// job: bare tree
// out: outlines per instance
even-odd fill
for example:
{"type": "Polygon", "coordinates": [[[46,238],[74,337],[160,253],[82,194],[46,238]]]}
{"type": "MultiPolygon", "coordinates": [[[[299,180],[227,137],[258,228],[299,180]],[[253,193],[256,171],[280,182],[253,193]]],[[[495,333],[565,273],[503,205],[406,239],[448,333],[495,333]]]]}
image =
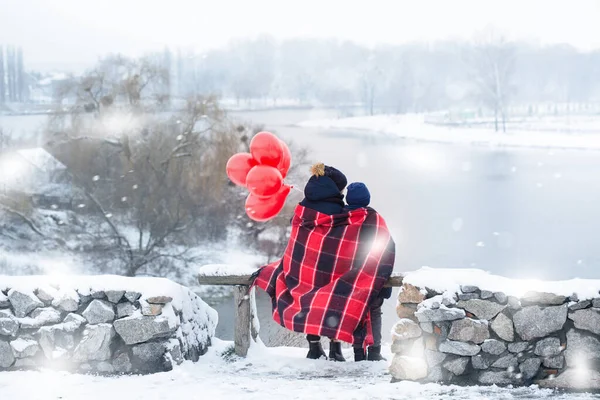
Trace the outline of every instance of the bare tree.
{"type": "Polygon", "coordinates": [[[8,97],[8,101],[12,102],[15,101],[15,87],[14,85],[15,81],[14,56],[14,50],[12,46],[8,46],[7,51],[7,62],[6,60],[7,68],[7,77],[8,97]]]}
{"type": "Polygon", "coordinates": [[[500,35],[496,35],[493,31],[489,30],[476,40],[467,55],[467,62],[469,66],[471,78],[476,86],[481,100],[494,111],[494,129],[499,132],[499,119],[502,124],[502,131],[506,133],[507,107],[512,93],[511,80],[515,70],[516,49],[513,44],[500,35]]]}
{"type": "Polygon", "coordinates": [[[25,70],[23,56],[23,52],[20,46],[17,51],[17,58],[15,62],[16,64],[16,84],[17,100],[20,102],[24,102],[28,96],[27,91],[27,87],[25,79],[25,70]]]}
{"type": "Polygon", "coordinates": [[[169,72],[161,57],[148,56],[138,59],[133,59],[117,55],[113,55],[101,60],[93,70],[79,78],[72,78],[59,88],[55,94],[55,101],[60,104],[65,100],[69,100],[74,104],[68,117],[77,118],[83,113],[94,113],[98,115],[115,108],[138,112],[153,111],[165,102],[169,95],[169,72]]]}
{"type": "Polygon", "coordinates": [[[5,76],[4,57],[4,50],[2,46],[0,46],[0,104],[1,104],[5,103],[6,99],[6,87],[5,80],[6,74],[5,76]]]}
{"type": "Polygon", "coordinates": [[[165,92],[163,96],[165,96],[165,102],[170,104],[172,92],[173,91],[172,84],[172,70],[173,58],[172,53],[168,47],[164,49],[163,56],[164,82],[165,92]]]}
{"type": "Polygon", "coordinates": [[[363,103],[370,115],[374,115],[374,108],[377,94],[383,78],[383,71],[377,63],[377,58],[375,54],[371,54],[368,59],[363,69],[360,82],[361,86],[363,103]]]}
{"type": "MultiPolygon", "coordinates": [[[[125,262],[124,274],[132,276],[147,269],[154,262],[164,259],[186,263],[194,259],[188,248],[197,240],[222,238],[230,221],[226,216],[229,203],[221,201],[229,196],[226,175],[218,172],[224,171],[227,158],[234,152],[233,147],[240,141],[236,131],[230,128],[215,98],[191,99],[184,113],[165,120],[156,117],[145,117],[142,123],[123,135],[116,142],[106,142],[106,139],[82,136],[77,132],[54,149],[54,153],[69,166],[78,185],[84,189],[91,210],[104,221],[108,230],[100,232],[109,248],[125,262]],[[74,150],[78,148],[84,149],[91,144],[93,158],[74,150]],[[211,226],[211,221],[218,221],[219,227],[211,226]]],[[[80,128],[87,130],[85,124],[80,128]]],[[[111,118],[109,114],[102,118],[111,118]]]]}
{"type": "Polygon", "coordinates": [[[275,78],[274,66],[275,62],[275,46],[273,41],[269,36],[264,36],[252,41],[246,41],[234,43],[229,47],[232,54],[233,65],[232,72],[231,89],[237,100],[243,99],[249,102],[253,99],[257,99],[264,98],[268,96],[275,78]]]}
{"type": "Polygon", "coordinates": [[[0,154],[9,149],[12,147],[13,143],[12,135],[8,131],[4,129],[0,126],[0,154]]]}
{"type": "Polygon", "coordinates": [[[74,104],[69,113],[54,118],[49,126],[47,148],[69,168],[76,183],[85,191],[87,209],[103,221],[105,227],[97,232],[97,243],[124,261],[124,275],[151,272],[156,265],[164,266],[164,260],[186,263],[194,258],[188,249],[202,240],[222,239],[233,220],[230,202],[226,200],[236,188],[230,187],[224,171],[227,160],[239,148],[241,134],[227,119],[215,96],[190,98],[184,110],[169,116],[159,114],[161,99],[156,94],[165,90],[164,59],[160,57],[160,66],[151,59],[131,60],[116,56],[104,60],[94,69],[79,79],[72,80],[58,96],[72,98],[74,104]]]}

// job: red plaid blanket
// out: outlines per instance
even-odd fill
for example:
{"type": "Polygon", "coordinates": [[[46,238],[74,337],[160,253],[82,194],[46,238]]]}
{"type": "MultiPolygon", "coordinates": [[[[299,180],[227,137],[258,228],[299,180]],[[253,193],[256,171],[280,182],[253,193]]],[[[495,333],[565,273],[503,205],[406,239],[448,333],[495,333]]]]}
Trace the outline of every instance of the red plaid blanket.
{"type": "Polygon", "coordinates": [[[283,259],[259,269],[253,284],[268,292],[272,300],[274,321],[292,331],[323,336],[351,343],[371,344],[369,305],[377,296],[392,273],[395,255],[395,246],[383,218],[372,209],[361,209],[338,215],[326,215],[298,205],[293,216],[291,235],[283,259]]]}

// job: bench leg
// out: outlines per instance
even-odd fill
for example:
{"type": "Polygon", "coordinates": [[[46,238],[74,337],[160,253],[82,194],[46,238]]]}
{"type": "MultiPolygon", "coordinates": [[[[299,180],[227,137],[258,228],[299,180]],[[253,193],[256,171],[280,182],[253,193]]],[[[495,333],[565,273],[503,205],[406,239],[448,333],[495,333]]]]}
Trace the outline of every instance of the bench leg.
{"type": "Polygon", "coordinates": [[[234,286],[234,297],[235,319],[235,329],[234,336],[235,354],[241,357],[246,357],[250,346],[251,334],[251,303],[249,287],[247,286],[234,286]]]}
{"type": "Polygon", "coordinates": [[[256,293],[256,287],[253,287],[250,291],[250,310],[251,316],[250,327],[252,339],[255,342],[257,342],[260,329],[260,325],[258,316],[255,291],[256,293]]]}

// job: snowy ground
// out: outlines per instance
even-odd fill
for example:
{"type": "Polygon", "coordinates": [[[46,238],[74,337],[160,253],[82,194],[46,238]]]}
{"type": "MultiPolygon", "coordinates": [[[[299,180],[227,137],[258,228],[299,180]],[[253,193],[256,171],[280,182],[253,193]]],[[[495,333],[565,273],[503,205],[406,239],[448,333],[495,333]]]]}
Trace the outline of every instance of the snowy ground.
{"type": "Polygon", "coordinates": [[[522,298],[529,292],[551,293],[567,297],[576,295],[579,300],[593,299],[598,296],[599,279],[582,279],[578,278],[558,281],[533,279],[513,279],[498,275],[479,269],[456,269],[446,268],[442,269],[426,267],[422,267],[417,270],[403,273],[403,283],[408,283],[420,288],[427,288],[450,295],[460,292],[461,286],[468,285],[475,286],[482,290],[487,290],[495,292],[502,292],[507,295],[522,298]]]}
{"type": "Polygon", "coordinates": [[[298,125],[304,127],[361,130],[412,140],[443,143],[469,144],[473,145],[511,147],[577,149],[600,150],[600,118],[580,120],[574,119],[571,123],[571,132],[575,131],[580,122],[585,129],[580,131],[593,132],[588,134],[548,131],[547,124],[553,125],[552,121],[544,119],[539,120],[534,123],[528,120],[521,124],[511,124],[511,131],[507,133],[498,133],[490,129],[470,127],[447,127],[434,125],[426,123],[424,115],[380,115],[376,116],[304,121],[298,125]],[[591,131],[590,126],[596,128],[591,131]]]}
{"type": "Polygon", "coordinates": [[[306,349],[290,348],[272,348],[254,347],[246,359],[227,360],[223,355],[232,343],[217,341],[210,351],[197,363],[186,362],[171,372],[144,376],[128,376],[111,378],[50,371],[34,372],[0,372],[0,391],[2,398],[23,400],[34,399],[88,399],[145,399],[204,399],[239,398],[248,399],[365,399],[408,399],[413,400],[436,399],[538,399],[543,398],[584,400],[600,398],[591,394],[565,394],[533,387],[528,388],[506,389],[494,387],[463,387],[405,382],[391,384],[386,362],[372,363],[334,363],[321,360],[315,361],[304,359],[306,349]]]}

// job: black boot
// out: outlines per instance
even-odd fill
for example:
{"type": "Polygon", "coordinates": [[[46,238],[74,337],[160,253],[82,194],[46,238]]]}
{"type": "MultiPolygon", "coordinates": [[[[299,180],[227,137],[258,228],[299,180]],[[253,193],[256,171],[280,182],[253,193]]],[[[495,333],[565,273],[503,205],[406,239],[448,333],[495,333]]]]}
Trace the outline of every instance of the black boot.
{"type": "Polygon", "coordinates": [[[336,342],[332,341],[330,342],[329,359],[333,361],[344,362],[346,361],[342,354],[341,347],[341,342],[336,342]]]}
{"type": "Polygon", "coordinates": [[[322,358],[327,359],[326,353],[325,353],[323,349],[320,341],[315,341],[309,340],[309,350],[307,356],[308,359],[318,359],[322,358]]]}
{"type": "Polygon", "coordinates": [[[354,361],[356,362],[365,361],[366,359],[366,354],[363,348],[362,347],[358,348],[359,347],[354,347],[354,361]]]}
{"type": "Polygon", "coordinates": [[[381,354],[381,346],[370,346],[369,348],[368,346],[368,351],[367,360],[370,361],[388,361],[381,354]]]}

